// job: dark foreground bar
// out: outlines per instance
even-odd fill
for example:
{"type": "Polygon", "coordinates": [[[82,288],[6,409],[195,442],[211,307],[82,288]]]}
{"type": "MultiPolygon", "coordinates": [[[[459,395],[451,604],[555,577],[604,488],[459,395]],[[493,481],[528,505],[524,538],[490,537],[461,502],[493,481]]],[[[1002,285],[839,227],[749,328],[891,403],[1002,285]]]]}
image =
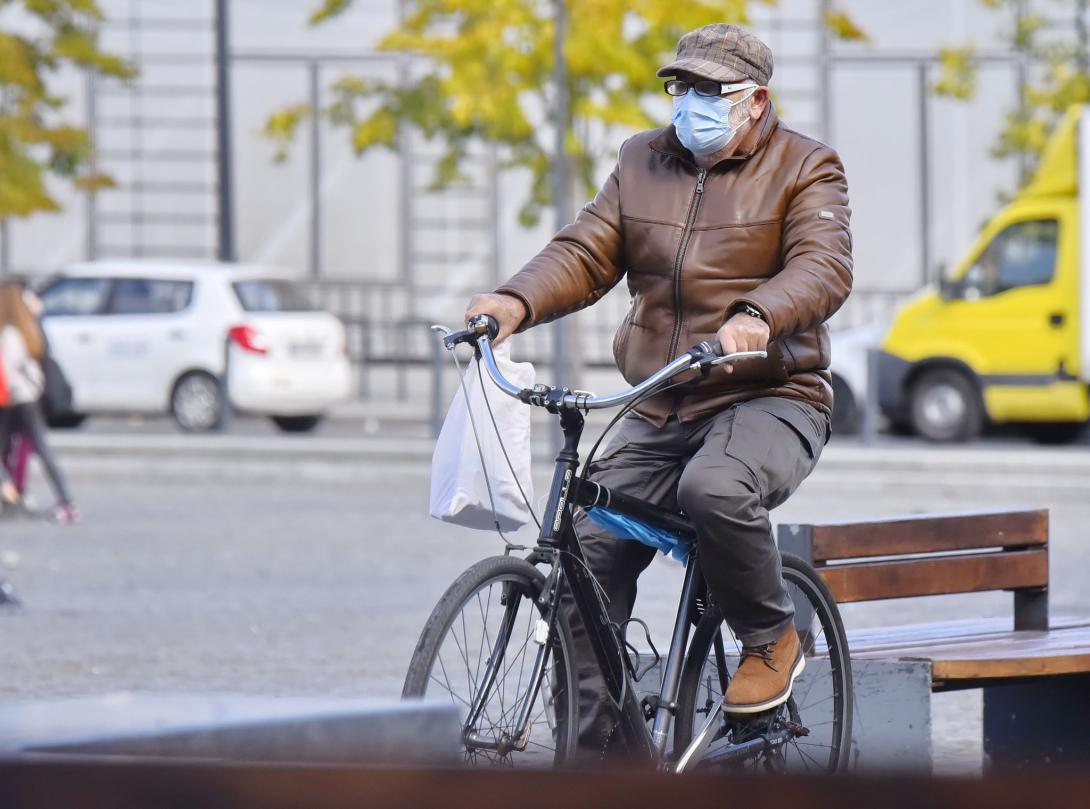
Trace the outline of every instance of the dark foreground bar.
{"type": "Polygon", "coordinates": [[[460,770],[413,770],[302,766],[256,766],[229,764],[10,760],[0,760],[0,808],[77,807],[81,809],[157,809],[161,807],[221,809],[393,809],[511,807],[522,809],[632,809],[636,807],[789,806],[793,809],[917,809],[1014,809],[1082,806],[1090,790],[1090,775],[1050,773],[977,779],[874,778],[859,779],[744,777],[699,774],[682,777],[643,772],[487,772],[460,770]]]}

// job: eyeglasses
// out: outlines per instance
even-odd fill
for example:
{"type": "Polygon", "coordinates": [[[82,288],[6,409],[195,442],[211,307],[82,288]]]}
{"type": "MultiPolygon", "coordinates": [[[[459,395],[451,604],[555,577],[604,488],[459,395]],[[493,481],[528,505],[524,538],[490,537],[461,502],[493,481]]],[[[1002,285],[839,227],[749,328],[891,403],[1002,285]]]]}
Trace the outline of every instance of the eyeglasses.
{"type": "Polygon", "coordinates": [[[699,95],[713,97],[729,94],[744,89],[755,89],[758,85],[752,83],[738,84],[723,83],[711,80],[701,80],[694,82],[689,82],[677,79],[664,82],[664,89],[667,94],[677,97],[685,95],[691,87],[699,95]]]}

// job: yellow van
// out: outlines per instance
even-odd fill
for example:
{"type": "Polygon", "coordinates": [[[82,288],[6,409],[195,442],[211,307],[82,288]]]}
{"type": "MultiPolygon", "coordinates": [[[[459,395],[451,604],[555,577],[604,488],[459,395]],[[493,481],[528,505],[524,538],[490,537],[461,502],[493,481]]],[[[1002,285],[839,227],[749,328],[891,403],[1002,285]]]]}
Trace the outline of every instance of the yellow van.
{"type": "Polygon", "coordinates": [[[1080,251],[1081,233],[1090,233],[1090,200],[1080,205],[1079,189],[1090,189],[1090,109],[1079,106],[1070,109],[1050,140],[1033,181],[987,223],[967,257],[941,282],[938,290],[926,289],[900,309],[883,341],[877,362],[879,406],[895,426],[906,427],[933,441],[961,441],[973,438],[987,422],[1023,424],[1042,441],[1065,441],[1079,435],[1090,416],[1090,258],[1080,251]]]}

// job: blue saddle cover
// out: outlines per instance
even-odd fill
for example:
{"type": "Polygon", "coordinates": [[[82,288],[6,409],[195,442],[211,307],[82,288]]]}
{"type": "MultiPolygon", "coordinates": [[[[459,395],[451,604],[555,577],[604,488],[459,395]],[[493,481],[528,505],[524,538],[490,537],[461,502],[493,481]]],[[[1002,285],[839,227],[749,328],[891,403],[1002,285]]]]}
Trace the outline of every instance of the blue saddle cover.
{"type": "Polygon", "coordinates": [[[619,539],[634,540],[661,551],[665,555],[670,555],[679,561],[685,562],[693,544],[691,540],[685,539],[664,529],[653,526],[637,519],[600,506],[585,508],[587,516],[597,525],[613,534],[619,539]]]}

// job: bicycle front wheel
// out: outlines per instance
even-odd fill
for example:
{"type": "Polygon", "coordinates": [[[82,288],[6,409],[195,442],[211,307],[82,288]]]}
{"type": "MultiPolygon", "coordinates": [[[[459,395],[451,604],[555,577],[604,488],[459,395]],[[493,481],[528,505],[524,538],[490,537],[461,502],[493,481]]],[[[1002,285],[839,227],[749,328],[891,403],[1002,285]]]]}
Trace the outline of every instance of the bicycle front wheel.
{"type": "MultiPolygon", "coordinates": [[[[736,721],[720,712],[718,723],[711,732],[711,745],[719,740],[720,759],[743,769],[761,769],[777,772],[839,772],[848,765],[852,723],[852,676],[846,635],[836,603],[823,579],[803,560],[790,554],[782,554],[783,578],[796,610],[795,623],[805,655],[805,671],[795,682],[790,701],[772,710],[736,721]],[[729,746],[753,752],[732,757],[729,746]],[[751,744],[756,739],[776,739],[778,744],[751,744]]],[[[716,607],[706,611],[695,632],[683,670],[674,738],[675,755],[680,755],[715,713],[737,664],[741,647],[716,607]]]]}
{"type": "Polygon", "coordinates": [[[545,582],[544,574],[526,560],[506,556],[484,559],[462,574],[441,598],[426,623],[409,666],[402,696],[408,698],[430,697],[449,700],[459,709],[463,725],[462,742],[467,766],[549,767],[560,763],[575,749],[576,705],[571,653],[573,645],[567,624],[558,616],[551,631],[546,623],[548,604],[540,600],[545,582]]]}

